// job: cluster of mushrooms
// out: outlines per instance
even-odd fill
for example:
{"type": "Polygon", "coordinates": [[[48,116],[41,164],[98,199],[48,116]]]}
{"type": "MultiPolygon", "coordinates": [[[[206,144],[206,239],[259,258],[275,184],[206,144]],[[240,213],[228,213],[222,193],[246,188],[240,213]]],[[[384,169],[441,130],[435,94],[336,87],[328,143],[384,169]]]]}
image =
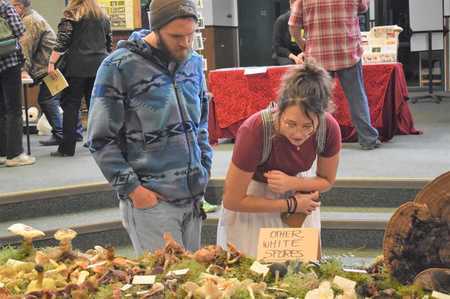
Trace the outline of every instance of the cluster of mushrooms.
{"type": "MultiPolygon", "coordinates": [[[[137,261],[117,256],[112,248],[97,246],[85,252],[76,251],[72,247],[72,241],[78,234],[72,229],[61,229],[54,234],[54,238],[59,241],[58,247],[33,249],[33,240],[44,236],[43,232],[23,224],[14,224],[8,230],[23,237],[21,250],[29,256],[22,260],[9,259],[0,269],[0,299],[74,298],[78,299],[101,298],[201,298],[210,299],[241,298],[244,292],[244,298],[289,298],[287,290],[279,282],[287,274],[287,264],[275,263],[268,265],[265,273],[255,272],[253,276],[239,279],[226,274],[247,258],[230,243],[226,251],[218,246],[206,246],[193,253],[188,252],[168,234],[164,234],[165,246],[151,254],[146,254],[137,261]],[[191,260],[203,267],[197,274],[195,281],[189,279],[189,271],[195,271],[187,266],[191,260]],[[96,295],[103,286],[111,286],[110,293],[102,297],[96,295]],[[270,286],[261,278],[267,274],[272,276],[274,280],[270,286]],[[135,282],[139,279],[147,279],[152,276],[160,278],[149,282],[135,282]],[[173,268],[184,264],[185,269],[173,268]],[[241,297],[237,295],[240,291],[241,297]]],[[[319,285],[318,277],[312,271],[304,277],[312,277],[311,291],[307,293],[307,298],[335,298],[329,291],[324,293],[326,284],[319,285]]],[[[333,284],[337,285],[342,284],[343,293],[336,299],[356,299],[355,291],[344,278],[333,284]]]]}
{"type": "MultiPolygon", "coordinates": [[[[22,246],[13,250],[20,251],[20,257],[10,258],[0,266],[0,299],[52,299],[56,298],[95,299],[139,298],[146,299],[178,298],[209,299],[257,299],[272,298],[293,299],[300,298],[313,299],[402,298],[394,287],[379,287],[384,282],[386,270],[391,276],[404,285],[417,285],[425,291],[434,291],[431,297],[450,299],[450,278],[450,172],[437,178],[420,192],[414,202],[407,202],[395,212],[386,229],[383,254],[361,277],[348,275],[340,268],[328,276],[322,274],[326,258],[319,264],[313,262],[304,264],[298,261],[283,263],[261,264],[251,258],[245,256],[230,243],[226,249],[213,245],[204,247],[193,253],[187,251],[168,234],[164,234],[165,246],[153,253],[147,253],[137,259],[130,259],[116,255],[112,247],[97,246],[84,252],[73,249],[72,240],[78,235],[73,229],[62,229],[55,232],[54,238],[60,242],[57,247],[33,248],[33,240],[46,236],[43,232],[23,224],[15,224],[9,227],[10,232],[23,237],[22,246]]],[[[422,298],[415,295],[411,295],[406,298],[422,298]]],[[[419,294],[413,289],[411,294],[419,294]]]]}

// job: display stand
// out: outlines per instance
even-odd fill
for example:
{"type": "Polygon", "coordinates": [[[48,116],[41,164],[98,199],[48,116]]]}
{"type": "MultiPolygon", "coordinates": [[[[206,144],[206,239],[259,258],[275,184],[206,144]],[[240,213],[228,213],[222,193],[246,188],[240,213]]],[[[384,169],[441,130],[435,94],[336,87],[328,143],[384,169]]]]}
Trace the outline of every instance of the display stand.
{"type": "MultiPolygon", "coordinates": [[[[425,1],[419,0],[409,0],[410,18],[410,22],[413,33],[411,41],[411,51],[421,51],[426,50],[428,54],[428,94],[408,98],[414,103],[420,100],[427,99],[431,99],[437,103],[441,102],[443,98],[450,98],[450,94],[446,94],[445,91],[440,93],[434,93],[433,86],[433,65],[432,58],[433,50],[441,50],[444,46],[433,42],[436,37],[441,38],[444,34],[443,21],[444,1],[442,0],[425,1]],[[424,46],[419,44],[421,40],[416,38],[419,35],[423,35],[426,34],[426,41],[424,46]],[[423,12],[425,8],[430,12],[425,19],[423,12]]],[[[441,70],[441,78],[442,76],[442,68],[441,70]]]]}

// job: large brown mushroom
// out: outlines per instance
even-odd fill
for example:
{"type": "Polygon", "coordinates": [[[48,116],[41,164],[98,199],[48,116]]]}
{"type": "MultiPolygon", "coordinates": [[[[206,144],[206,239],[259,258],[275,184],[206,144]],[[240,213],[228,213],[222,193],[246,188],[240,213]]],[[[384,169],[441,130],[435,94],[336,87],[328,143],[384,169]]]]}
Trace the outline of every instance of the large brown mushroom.
{"type": "Polygon", "coordinates": [[[417,275],[414,281],[414,284],[418,285],[423,288],[431,291],[432,290],[448,294],[450,294],[450,269],[438,268],[430,268],[423,271],[417,275]]]}

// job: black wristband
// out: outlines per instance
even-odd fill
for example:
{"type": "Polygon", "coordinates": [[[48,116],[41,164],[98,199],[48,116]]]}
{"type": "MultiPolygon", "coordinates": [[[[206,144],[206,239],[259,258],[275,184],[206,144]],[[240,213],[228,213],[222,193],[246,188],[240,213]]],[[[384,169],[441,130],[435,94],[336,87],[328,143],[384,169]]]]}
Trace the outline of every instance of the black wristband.
{"type": "Polygon", "coordinates": [[[295,196],[291,196],[288,198],[289,204],[290,202],[289,207],[290,205],[288,212],[290,214],[294,214],[296,209],[296,207],[297,205],[295,196]]]}
{"type": "Polygon", "coordinates": [[[294,202],[293,213],[296,213],[297,212],[298,202],[296,197],[294,196],[292,197],[294,202]]]}
{"type": "Polygon", "coordinates": [[[288,214],[291,209],[291,203],[289,199],[289,198],[286,199],[287,209],[288,214]]]}

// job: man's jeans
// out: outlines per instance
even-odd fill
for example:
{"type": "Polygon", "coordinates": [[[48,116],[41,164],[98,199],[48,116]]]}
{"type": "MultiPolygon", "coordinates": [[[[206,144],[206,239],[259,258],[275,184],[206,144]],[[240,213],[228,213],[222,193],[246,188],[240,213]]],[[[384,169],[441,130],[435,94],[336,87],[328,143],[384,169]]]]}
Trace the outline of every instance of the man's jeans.
{"type": "Polygon", "coordinates": [[[334,72],[338,77],[345,94],[348,100],[352,121],[357,131],[358,141],[362,146],[370,146],[375,144],[378,138],[378,132],[371,124],[370,113],[369,111],[368,100],[365,89],[361,61],[349,68],[340,70],[334,72]]]}
{"type": "Polygon", "coordinates": [[[185,206],[179,207],[163,201],[160,201],[155,207],[146,209],[140,209],[133,207],[130,199],[122,199],[119,204],[122,218],[122,223],[127,231],[132,242],[136,255],[140,256],[146,251],[154,252],[155,250],[163,248],[165,243],[163,239],[164,233],[170,233],[175,241],[191,252],[194,252],[199,249],[201,242],[201,232],[202,220],[196,211],[196,207],[191,204],[185,206]]]}
{"type": "Polygon", "coordinates": [[[0,73],[0,156],[4,157],[5,155],[9,160],[23,153],[23,145],[22,141],[23,131],[22,108],[22,102],[21,91],[22,87],[21,78],[21,70],[20,66],[14,66],[16,67],[8,68],[0,73]]]}
{"type": "MultiPolygon", "coordinates": [[[[52,129],[52,133],[56,138],[61,140],[63,137],[62,120],[62,116],[59,109],[60,105],[60,101],[61,95],[59,94],[52,96],[45,83],[40,84],[40,89],[38,97],[38,102],[52,129]]],[[[83,128],[81,122],[81,115],[80,113],[77,125],[77,138],[83,138],[83,128]]]]}

